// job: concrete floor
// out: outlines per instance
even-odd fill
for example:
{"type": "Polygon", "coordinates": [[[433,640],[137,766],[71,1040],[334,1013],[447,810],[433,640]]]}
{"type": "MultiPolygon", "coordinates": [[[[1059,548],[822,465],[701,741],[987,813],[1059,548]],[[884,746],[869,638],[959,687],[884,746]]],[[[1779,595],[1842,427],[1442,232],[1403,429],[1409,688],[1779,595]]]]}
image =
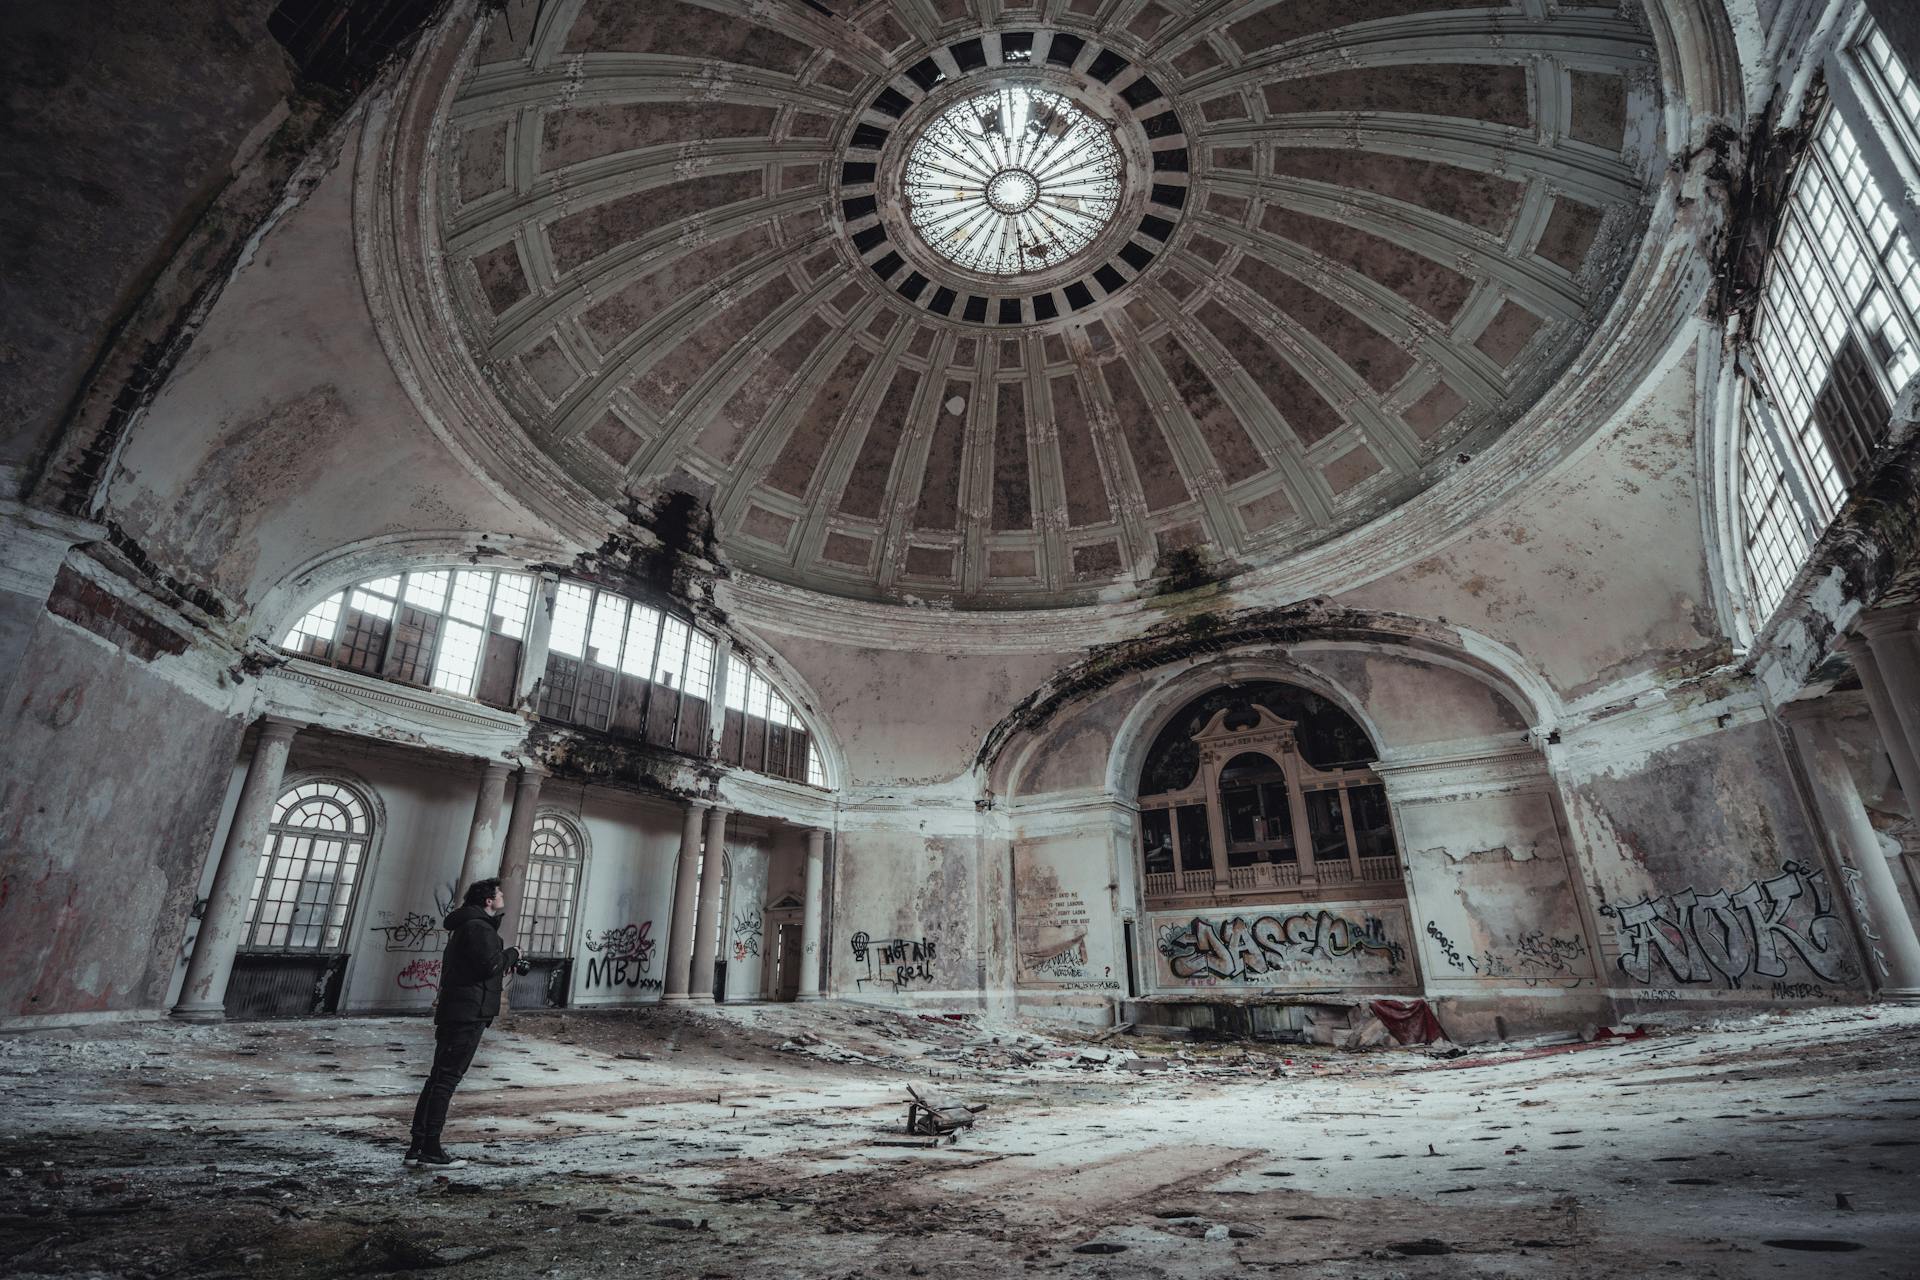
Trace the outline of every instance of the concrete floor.
{"type": "Polygon", "coordinates": [[[0,1037],[0,1273],[24,1276],[321,1276],[459,1269],[471,1276],[897,1277],[1017,1274],[1211,1277],[1270,1272],[1325,1276],[1910,1276],[1920,1244],[1920,1008],[1799,1013],[1558,1052],[1441,1061],[1413,1051],[1345,1052],[1085,1037],[1039,1024],[921,1018],[841,1005],[525,1016],[491,1033],[455,1105],[447,1143],[474,1162],[443,1177],[403,1169],[398,1156],[431,1037],[420,1019],[360,1019],[197,1027],[163,1024],[0,1037]],[[976,1128],[937,1148],[900,1134],[909,1082],[989,1104],[976,1128]]]}

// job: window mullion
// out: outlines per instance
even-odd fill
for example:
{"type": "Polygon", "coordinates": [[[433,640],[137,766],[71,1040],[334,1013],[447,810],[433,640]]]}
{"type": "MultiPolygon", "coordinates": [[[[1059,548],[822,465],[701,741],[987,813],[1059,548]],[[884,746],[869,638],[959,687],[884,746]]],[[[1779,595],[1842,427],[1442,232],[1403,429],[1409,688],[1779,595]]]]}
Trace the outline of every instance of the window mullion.
{"type": "MultiPolygon", "coordinates": [[[[1920,181],[1920,172],[1909,173],[1897,155],[1886,146],[1887,139],[1898,136],[1896,124],[1886,111],[1869,97],[1871,87],[1863,94],[1862,69],[1850,50],[1828,62],[1830,109],[1837,112],[1856,145],[1878,190],[1909,244],[1920,248],[1920,210],[1902,195],[1920,181]]],[[[1858,212],[1850,209],[1850,214],[1857,222],[1858,212]]]]}
{"type": "Polygon", "coordinates": [[[1740,357],[1742,371],[1746,376],[1756,416],[1762,425],[1779,460],[1789,494],[1809,534],[1809,542],[1816,538],[1824,523],[1818,516],[1806,484],[1805,471],[1797,449],[1785,437],[1764,379],[1759,376],[1747,354],[1743,351],[1740,357]]]}

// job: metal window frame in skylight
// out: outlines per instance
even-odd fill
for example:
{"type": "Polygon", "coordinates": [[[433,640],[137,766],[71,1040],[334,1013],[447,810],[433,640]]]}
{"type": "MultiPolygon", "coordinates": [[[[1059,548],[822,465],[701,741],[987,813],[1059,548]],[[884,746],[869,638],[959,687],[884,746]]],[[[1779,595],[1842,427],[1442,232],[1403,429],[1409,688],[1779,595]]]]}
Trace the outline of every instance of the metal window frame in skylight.
{"type": "Polygon", "coordinates": [[[1122,159],[1108,128],[1065,94],[1034,85],[1013,84],[971,95],[947,107],[924,128],[907,153],[902,186],[910,221],[928,248],[968,272],[1003,276],[1051,269],[1085,249],[1112,223],[1122,193],[1122,159]]]}

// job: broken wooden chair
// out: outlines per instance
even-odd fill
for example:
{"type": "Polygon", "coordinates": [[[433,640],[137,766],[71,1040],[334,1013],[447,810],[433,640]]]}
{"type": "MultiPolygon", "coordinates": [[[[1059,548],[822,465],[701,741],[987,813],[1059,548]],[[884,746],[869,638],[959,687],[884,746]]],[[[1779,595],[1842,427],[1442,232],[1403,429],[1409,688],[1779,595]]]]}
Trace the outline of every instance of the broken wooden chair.
{"type": "Polygon", "coordinates": [[[937,1137],[951,1134],[962,1128],[973,1126],[977,1113],[986,1110],[986,1104],[967,1104],[930,1090],[924,1095],[911,1084],[906,1087],[911,1096],[907,1116],[907,1133],[937,1137]]]}

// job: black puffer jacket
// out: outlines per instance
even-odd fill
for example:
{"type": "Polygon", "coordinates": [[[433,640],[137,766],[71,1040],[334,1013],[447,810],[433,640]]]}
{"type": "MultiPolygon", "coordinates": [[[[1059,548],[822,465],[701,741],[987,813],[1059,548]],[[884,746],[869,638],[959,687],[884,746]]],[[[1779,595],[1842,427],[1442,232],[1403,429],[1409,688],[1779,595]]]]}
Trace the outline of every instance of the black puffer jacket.
{"type": "Polygon", "coordinates": [[[436,1024],[486,1023],[499,1014],[503,972],[518,959],[517,949],[504,947],[498,935],[500,920],[478,906],[461,906],[447,915],[442,925],[448,932],[448,943],[444,958],[435,1017],[436,1024]]]}

